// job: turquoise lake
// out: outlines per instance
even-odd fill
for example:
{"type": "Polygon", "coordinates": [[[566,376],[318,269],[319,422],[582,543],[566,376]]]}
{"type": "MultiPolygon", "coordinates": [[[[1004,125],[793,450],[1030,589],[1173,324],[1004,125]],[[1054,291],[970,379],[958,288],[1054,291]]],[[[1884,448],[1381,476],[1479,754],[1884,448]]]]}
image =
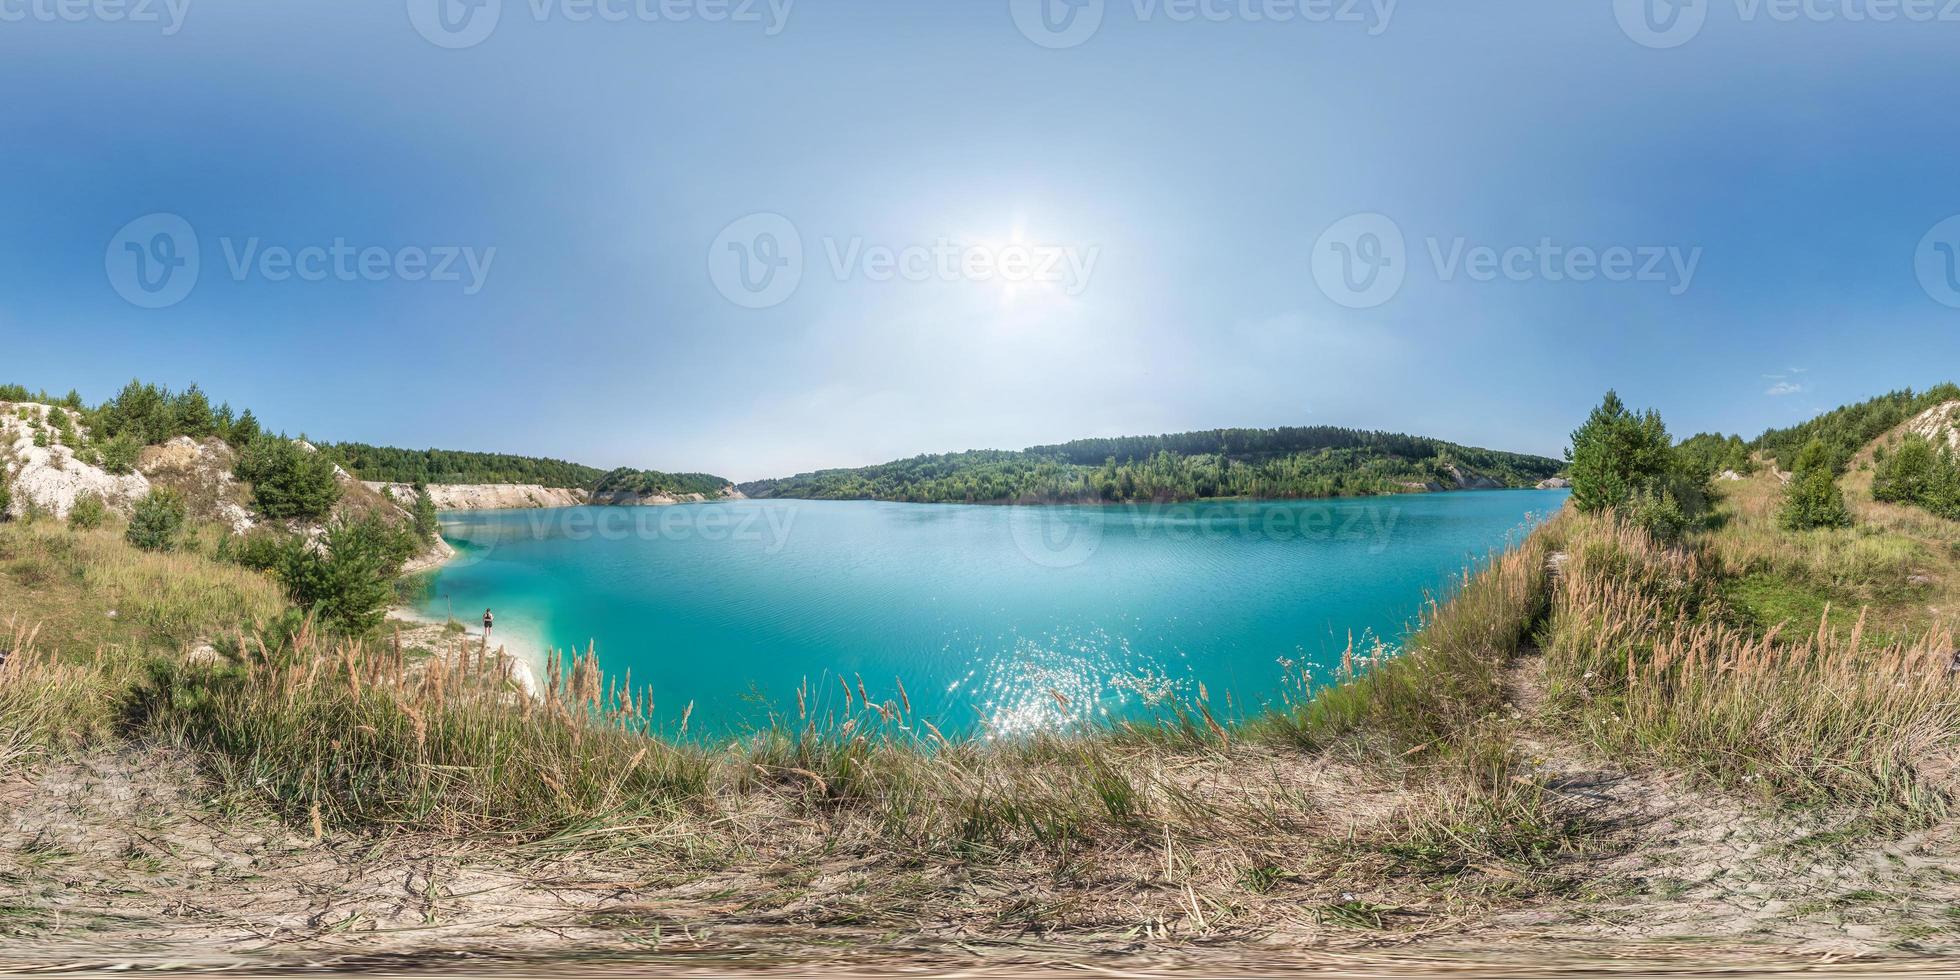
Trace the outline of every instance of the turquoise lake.
{"type": "Polygon", "coordinates": [[[442,532],[461,552],[437,577],[423,611],[474,623],[486,607],[496,610],[498,639],[565,649],[594,644],[606,674],[652,685],[658,714],[671,730],[691,702],[690,732],[718,736],[797,714],[796,691],[806,681],[825,705],[841,703],[840,676],[885,701],[903,684],[915,712],[952,734],[1014,734],[1155,713],[1205,687],[1215,711],[1244,715],[1296,688],[1302,669],[1322,679],[1338,664],[1351,636],[1397,642],[1430,596],[1445,594],[1464,571],[1564,504],[1567,491],[1493,491],[1293,502],[1243,502],[1091,507],[1017,507],[797,501],[743,501],[671,507],[451,513],[443,516],[442,532]]]}

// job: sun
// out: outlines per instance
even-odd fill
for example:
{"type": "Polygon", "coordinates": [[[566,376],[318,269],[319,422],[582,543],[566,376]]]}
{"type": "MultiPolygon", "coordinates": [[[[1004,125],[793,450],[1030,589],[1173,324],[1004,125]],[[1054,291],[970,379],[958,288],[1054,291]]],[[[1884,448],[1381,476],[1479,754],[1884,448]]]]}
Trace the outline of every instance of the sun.
{"type": "Polygon", "coordinates": [[[1025,311],[1064,307],[1071,302],[1079,285],[1074,280],[1082,266],[1078,247],[1029,235],[1027,219],[1017,216],[1005,235],[969,236],[964,239],[963,268],[972,272],[972,278],[992,288],[1002,309],[1025,311]]]}

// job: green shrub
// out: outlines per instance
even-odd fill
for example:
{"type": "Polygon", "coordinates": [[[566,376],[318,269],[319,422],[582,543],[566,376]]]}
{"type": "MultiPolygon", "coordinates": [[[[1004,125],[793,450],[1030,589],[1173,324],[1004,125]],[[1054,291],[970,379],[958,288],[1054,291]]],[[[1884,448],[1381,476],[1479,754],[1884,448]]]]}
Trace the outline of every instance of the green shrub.
{"type": "Polygon", "coordinates": [[[1918,502],[1923,499],[1931,483],[1939,460],[1930,442],[1919,434],[1908,434],[1896,449],[1883,454],[1877,461],[1872,488],[1873,497],[1878,500],[1892,502],[1918,502]]]}
{"type": "Polygon", "coordinates": [[[290,549],[302,545],[293,536],[275,531],[259,531],[240,537],[227,535],[219,541],[217,555],[219,559],[258,571],[275,572],[282,568],[290,549]]]}
{"type": "Polygon", "coordinates": [[[7,466],[4,462],[0,462],[0,521],[7,521],[11,502],[11,480],[7,466]]]}
{"type": "Polygon", "coordinates": [[[133,472],[142,448],[142,443],[129,433],[122,433],[113,437],[100,447],[101,466],[112,474],[125,475],[133,472]]]}
{"type": "Polygon", "coordinates": [[[1627,505],[1624,512],[1629,519],[1662,541],[1678,541],[1694,523],[1671,491],[1663,489],[1658,491],[1640,491],[1627,505]]]}
{"type": "Polygon", "coordinates": [[[93,529],[101,526],[106,519],[107,509],[102,499],[97,494],[85,492],[77,498],[69,514],[69,524],[74,529],[93,529]]]}
{"type": "Polygon", "coordinates": [[[1876,500],[1918,505],[1938,515],[1952,519],[1960,519],[1960,461],[1949,448],[1937,448],[1928,440],[1916,434],[1908,434],[1896,449],[1877,457],[1872,492],[1876,500]]]}
{"type": "Polygon", "coordinates": [[[174,550],[186,520],[185,508],[182,500],[172,491],[159,489],[154,490],[137,505],[125,535],[130,543],[143,550],[164,552],[174,550]]]}
{"type": "Polygon", "coordinates": [[[1832,456],[1827,446],[1820,440],[1813,440],[1798,454],[1797,469],[1785,490],[1784,502],[1779,513],[1779,523],[1787,530],[1849,527],[1853,522],[1842,493],[1836,482],[1832,456]]]}
{"type": "Polygon", "coordinates": [[[273,519],[319,520],[328,516],[341,493],[332,462],[319,452],[305,450],[293,441],[280,437],[262,436],[254,440],[240,452],[234,475],[252,485],[254,504],[261,513],[273,519]]]}
{"type": "Polygon", "coordinates": [[[294,603],[316,615],[323,628],[356,636],[373,632],[382,622],[394,593],[393,580],[401,568],[404,532],[371,515],[363,519],[337,521],[316,548],[292,537],[284,543],[278,573],[294,603]]]}

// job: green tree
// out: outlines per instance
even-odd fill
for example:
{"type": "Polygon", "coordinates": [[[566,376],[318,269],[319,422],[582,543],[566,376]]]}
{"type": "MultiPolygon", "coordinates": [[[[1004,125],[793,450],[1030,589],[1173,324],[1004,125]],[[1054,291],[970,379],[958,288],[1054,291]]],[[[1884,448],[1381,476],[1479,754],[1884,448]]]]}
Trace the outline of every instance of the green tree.
{"type": "Polygon", "coordinates": [[[1779,514],[1779,522],[1786,530],[1850,527],[1853,522],[1836,479],[1833,462],[1837,458],[1821,439],[1812,439],[1797,456],[1797,468],[1785,490],[1784,502],[1779,514]]]}
{"type": "Polygon", "coordinates": [[[168,437],[172,426],[171,397],[168,390],[133,379],[117,395],[98,410],[95,428],[100,434],[111,438],[123,436],[133,440],[138,447],[163,441],[168,437]]]}
{"type": "Polygon", "coordinates": [[[170,490],[156,489],[138,503],[124,536],[130,543],[143,550],[165,552],[173,550],[186,520],[185,508],[181,499],[170,490]]]}
{"type": "Polygon", "coordinates": [[[301,448],[296,442],[281,437],[261,436],[246,446],[240,454],[234,469],[235,477],[252,485],[254,505],[265,516],[275,519],[321,520],[330,514],[341,493],[335,474],[334,464],[321,453],[301,448]]]}
{"type": "Polygon", "coordinates": [[[230,426],[224,435],[227,442],[235,448],[242,448],[249,445],[263,434],[260,426],[255,416],[248,407],[230,426]]]}
{"type": "Polygon", "coordinates": [[[419,482],[414,485],[414,499],[412,512],[414,533],[419,541],[425,546],[434,544],[440,531],[437,511],[430,493],[426,485],[419,482]]]}
{"type": "Polygon", "coordinates": [[[193,383],[185,391],[173,397],[171,404],[170,436],[185,435],[199,439],[210,435],[216,430],[216,420],[208,398],[198,385],[193,383]]]}
{"type": "Polygon", "coordinates": [[[1924,502],[1935,477],[1935,471],[1940,462],[1930,441],[1917,434],[1908,434],[1896,448],[1877,460],[1872,487],[1873,497],[1880,501],[1914,503],[1924,502]]]}
{"type": "Polygon", "coordinates": [[[1672,493],[1667,483],[1675,471],[1675,454],[1661,417],[1652,410],[1637,416],[1610,389],[1603,401],[1572,436],[1572,445],[1567,454],[1574,505],[1584,512],[1623,508],[1638,495],[1672,493]]]}
{"type": "Polygon", "coordinates": [[[381,624],[393,594],[393,580],[401,568],[404,533],[372,515],[358,520],[336,521],[316,548],[297,538],[286,538],[278,565],[279,575],[294,604],[316,615],[323,626],[336,632],[354,635],[369,634],[381,624]]]}
{"type": "Polygon", "coordinates": [[[143,447],[142,443],[126,431],[116,435],[100,446],[101,466],[112,474],[125,475],[133,472],[143,447]]]}

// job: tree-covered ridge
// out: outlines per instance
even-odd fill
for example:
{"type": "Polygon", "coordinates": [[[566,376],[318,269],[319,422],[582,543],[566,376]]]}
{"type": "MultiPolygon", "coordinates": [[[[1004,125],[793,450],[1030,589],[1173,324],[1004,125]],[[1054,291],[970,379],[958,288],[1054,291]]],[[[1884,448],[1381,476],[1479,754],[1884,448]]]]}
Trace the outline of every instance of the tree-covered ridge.
{"type": "Polygon", "coordinates": [[[33,402],[51,405],[50,421],[56,430],[52,438],[71,449],[80,461],[121,475],[132,471],[143,446],[161,444],[181,436],[195,439],[220,438],[237,448],[247,446],[264,434],[252,411],[235,412],[228,403],[214,407],[196,383],[179,393],[168,388],[133,380],[113,398],[96,407],[89,407],[75,390],[57,398],[44,390],[35,392],[14,384],[0,385],[0,402],[33,402]]]}
{"type": "Polygon", "coordinates": [[[1741,476],[1753,474],[1758,468],[1748,443],[1739,436],[1714,433],[1700,433],[1682,441],[1677,447],[1687,465],[1705,479],[1711,479],[1727,470],[1741,476]]]}
{"type": "MultiPolygon", "coordinates": [[[[90,434],[86,440],[72,434],[60,437],[85,462],[125,474],[132,469],[143,446],[163,443],[180,436],[222,438],[243,454],[265,433],[251,411],[235,412],[229,404],[214,406],[196,383],[180,392],[134,379],[112,399],[90,408],[75,390],[60,396],[14,384],[0,384],[0,402],[34,402],[52,405],[61,410],[52,423],[64,429],[79,420],[90,434]]],[[[356,442],[320,444],[320,462],[339,465],[362,480],[413,485],[507,484],[662,495],[718,494],[731,484],[725,478],[695,473],[674,474],[626,469],[611,471],[557,459],[500,453],[385,447],[356,442]]]]}
{"type": "Polygon", "coordinates": [[[1840,472],[1855,455],[1880,436],[1925,410],[1953,400],[1960,400],[1960,386],[1949,383],[1935,386],[1922,393],[1906,389],[1837,409],[1793,427],[1767,430],[1753,444],[1785,470],[1794,470],[1799,453],[1813,440],[1822,443],[1829,465],[1840,472]]]}
{"type": "Polygon", "coordinates": [[[613,494],[677,497],[693,494],[716,497],[731,486],[731,481],[714,475],[699,473],[675,473],[627,468],[619,468],[603,475],[591,485],[594,495],[613,494]]]}
{"type": "Polygon", "coordinates": [[[508,454],[431,449],[414,450],[347,442],[323,447],[362,480],[392,483],[442,485],[475,484],[523,484],[557,488],[589,488],[606,474],[600,469],[557,459],[529,457],[508,454]]]}
{"type": "Polygon", "coordinates": [[[1186,500],[1223,497],[1302,498],[1406,492],[1415,484],[1455,485],[1458,474],[1482,476],[1506,486],[1529,486],[1558,473],[1564,464],[1548,458],[1467,447],[1428,438],[1330,427],[1266,429],[1226,429],[1167,435],[1084,440],[1017,451],[986,450],[923,456],[861,468],[823,470],[794,477],[743,484],[739,489],[751,497],[822,499],[873,499],[912,502],[1114,502],[1186,500]]]}

